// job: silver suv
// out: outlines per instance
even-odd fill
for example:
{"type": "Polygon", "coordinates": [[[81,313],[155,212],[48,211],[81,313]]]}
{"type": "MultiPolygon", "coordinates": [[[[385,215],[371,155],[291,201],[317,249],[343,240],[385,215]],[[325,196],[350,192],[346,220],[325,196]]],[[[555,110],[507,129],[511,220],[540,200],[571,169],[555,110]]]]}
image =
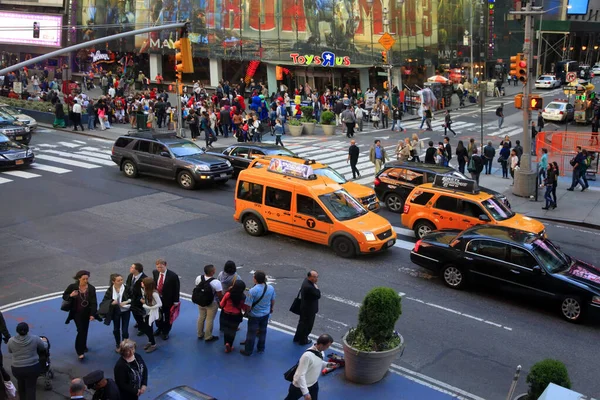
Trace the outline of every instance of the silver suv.
{"type": "Polygon", "coordinates": [[[139,173],[164,178],[175,179],[182,188],[191,190],[200,182],[207,182],[225,183],[232,177],[233,168],[230,162],[221,158],[206,154],[204,150],[191,141],[179,137],[174,133],[158,133],[149,131],[130,131],[128,135],[119,137],[113,146],[111,158],[120,168],[126,177],[135,178],[139,173]]]}

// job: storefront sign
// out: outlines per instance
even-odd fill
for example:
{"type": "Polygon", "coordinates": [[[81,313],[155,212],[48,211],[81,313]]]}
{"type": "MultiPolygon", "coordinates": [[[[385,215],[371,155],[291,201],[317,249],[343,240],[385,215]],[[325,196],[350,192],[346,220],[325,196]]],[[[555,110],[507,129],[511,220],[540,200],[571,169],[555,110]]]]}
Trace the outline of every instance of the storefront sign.
{"type": "MultiPolygon", "coordinates": [[[[0,43],[5,43],[15,45],[22,44],[49,47],[61,47],[62,37],[62,15],[53,15],[31,14],[7,12],[0,12],[0,25],[2,28],[2,35],[0,35],[0,43]]],[[[27,52],[24,48],[22,51],[27,52]]]]}
{"type": "Polygon", "coordinates": [[[351,65],[350,57],[346,56],[340,57],[336,57],[334,53],[330,52],[324,52],[320,55],[301,55],[297,53],[289,54],[294,64],[300,65],[304,65],[308,66],[313,65],[327,67],[342,66],[347,66],[351,65]]]}
{"type": "Polygon", "coordinates": [[[281,173],[286,175],[291,176],[307,179],[314,173],[312,168],[308,165],[301,164],[292,162],[285,160],[275,158],[270,161],[268,169],[271,171],[281,173]]]}
{"type": "Polygon", "coordinates": [[[150,48],[153,49],[175,49],[173,40],[168,39],[170,40],[165,39],[163,40],[150,38],[150,48]]]}
{"type": "Polygon", "coordinates": [[[101,53],[99,50],[95,52],[97,53],[90,53],[90,57],[92,58],[92,62],[107,61],[111,59],[107,53],[101,53]]]}

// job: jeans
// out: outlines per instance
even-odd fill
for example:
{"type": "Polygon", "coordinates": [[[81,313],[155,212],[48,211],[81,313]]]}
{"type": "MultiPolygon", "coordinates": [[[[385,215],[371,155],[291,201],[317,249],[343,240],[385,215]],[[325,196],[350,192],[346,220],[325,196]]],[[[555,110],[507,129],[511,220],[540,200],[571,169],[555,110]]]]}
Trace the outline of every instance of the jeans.
{"type": "Polygon", "coordinates": [[[75,315],[74,319],[77,329],[77,333],[75,343],[75,348],[78,356],[83,355],[87,347],[87,340],[90,321],[88,312],[84,312],[75,315]]]}
{"type": "Polygon", "coordinates": [[[41,372],[41,367],[39,363],[35,364],[30,366],[22,367],[12,367],[12,372],[14,376],[17,380],[17,388],[20,400],[36,400],[36,385],[37,379],[41,372]]]}
{"type": "Polygon", "coordinates": [[[221,127],[222,127],[223,135],[226,138],[230,137],[229,136],[229,125],[225,124],[222,124],[221,127]]]}
{"type": "Polygon", "coordinates": [[[552,187],[552,193],[553,201],[555,208],[557,205],[557,194],[556,196],[557,183],[554,183],[552,187]]]}
{"type": "Polygon", "coordinates": [[[464,174],[465,172],[466,160],[465,162],[463,157],[460,157],[458,161],[458,168],[460,172],[464,174]]]}
{"type": "Polygon", "coordinates": [[[112,317],[113,327],[113,333],[117,348],[120,344],[122,339],[128,339],[129,337],[128,329],[130,317],[130,311],[121,311],[119,307],[116,306],[112,317]]]}
{"type": "Polygon", "coordinates": [[[447,133],[447,129],[448,130],[452,132],[454,136],[456,136],[456,132],[451,128],[451,125],[446,125],[444,128],[444,135],[448,134],[447,133]]]}
{"type": "Polygon", "coordinates": [[[252,138],[252,142],[256,142],[260,143],[261,142],[261,138],[262,134],[256,130],[253,135],[252,138]]]}
{"type": "Polygon", "coordinates": [[[543,182],[547,175],[546,172],[546,168],[540,167],[539,166],[538,174],[539,178],[539,182],[543,182]]]}
{"type": "Polygon", "coordinates": [[[257,349],[260,353],[265,350],[265,346],[267,330],[267,327],[269,319],[269,314],[261,317],[255,317],[249,316],[248,321],[247,334],[245,344],[245,353],[250,354],[253,352],[257,334],[258,330],[258,340],[257,349]]]}
{"type": "Polygon", "coordinates": [[[234,341],[235,341],[236,333],[240,323],[242,322],[243,318],[241,314],[231,314],[221,311],[222,320],[222,324],[221,328],[224,333],[224,344],[228,344],[233,347],[234,341]]]}
{"type": "Polygon", "coordinates": [[[403,121],[394,119],[392,123],[392,125],[391,130],[394,131],[394,129],[396,126],[397,124],[399,131],[405,130],[404,129],[402,126],[402,122],[403,121]]]}
{"type": "Polygon", "coordinates": [[[351,160],[350,163],[351,168],[353,176],[353,179],[356,179],[357,176],[360,177],[360,173],[357,167],[357,164],[358,160],[351,160]]]}
{"type": "Polygon", "coordinates": [[[94,129],[95,121],[95,115],[92,114],[88,114],[88,128],[89,130],[93,130],[94,129]]]}
{"type": "Polygon", "coordinates": [[[425,115],[423,115],[420,127],[419,128],[419,129],[423,129],[423,125],[425,124],[426,120],[426,119],[425,115]]]}
{"type": "Polygon", "coordinates": [[[504,121],[504,117],[499,117],[498,122],[498,128],[500,128],[501,130],[503,122],[504,121]]]}
{"type": "MultiPolygon", "coordinates": [[[[295,386],[291,382],[290,384],[288,394],[284,400],[297,400],[303,397],[301,390],[295,386]]],[[[318,400],[318,393],[319,389],[318,382],[308,388],[310,396],[312,400],[318,400]]]]}
{"type": "Polygon", "coordinates": [[[551,185],[546,185],[546,188],[544,196],[546,202],[546,206],[544,207],[549,208],[553,203],[552,194],[552,190],[553,186],[551,185]]]}
{"type": "Polygon", "coordinates": [[[587,187],[586,186],[582,178],[581,169],[577,168],[573,170],[572,177],[572,183],[570,189],[574,189],[579,183],[583,189],[584,188],[587,187]]]}
{"type": "Polygon", "coordinates": [[[382,113],[381,117],[382,127],[383,129],[387,129],[389,125],[389,119],[387,114],[383,113],[382,113]]]}
{"type": "Polygon", "coordinates": [[[483,160],[485,169],[485,174],[491,174],[492,168],[493,158],[485,158],[484,156],[483,160]]]}
{"type": "Polygon", "coordinates": [[[281,135],[276,135],[275,138],[276,139],[275,142],[276,145],[279,145],[283,147],[284,146],[282,142],[281,135]]]}
{"type": "Polygon", "coordinates": [[[508,178],[508,161],[506,160],[502,161],[501,160],[502,172],[502,177],[504,178],[508,178]]]}
{"type": "Polygon", "coordinates": [[[475,172],[471,172],[470,174],[473,181],[474,180],[477,184],[478,185],[479,185],[479,181],[480,173],[475,172]]]}
{"type": "Polygon", "coordinates": [[[199,339],[205,337],[205,340],[210,340],[213,336],[213,328],[214,322],[218,308],[217,302],[213,301],[210,306],[203,307],[198,305],[199,312],[199,316],[197,322],[197,335],[199,339]],[[204,336],[206,331],[206,337],[204,336]]]}

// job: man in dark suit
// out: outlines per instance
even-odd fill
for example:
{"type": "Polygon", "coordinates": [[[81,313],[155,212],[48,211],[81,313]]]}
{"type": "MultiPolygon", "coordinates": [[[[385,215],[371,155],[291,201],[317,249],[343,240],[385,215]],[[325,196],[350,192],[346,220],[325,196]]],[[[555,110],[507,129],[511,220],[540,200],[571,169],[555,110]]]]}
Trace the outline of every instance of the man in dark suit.
{"type": "Polygon", "coordinates": [[[156,321],[157,329],[154,333],[155,337],[160,334],[163,340],[167,340],[172,326],[170,322],[170,310],[173,305],[178,305],[180,300],[180,283],[178,275],[172,271],[167,269],[167,262],[163,259],[158,259],[156,262],[156,270],[153,271],[153,277],[156,284],[156,288],[160,296],[162,304],[161,311],[162,315],[160,319],[156,321]]]}
{"type": "Polygon", "coordinates": [[[301,345],[313,344],[308,338],[313,328],[315,317],[318,312],[318,302],[321,296],[321,292],[317,286],[318,274],[316,271],[312,270],[308,272],[307,277],[302,284],[300,291],[301,296],[300,317],[295,335],[293,341],[301,345]]]}
{"type": "Polygon", "coordinates": [[[144,335],[139,328],[144,323],[143,319],[145,314],[141,301],[140,301],[143,296],[141,285],[143,279],[148,276],[143,271],[143,265],[140,263],[135,263],[130,266],[130,273],[126,280],[126,289],[131,300],[131,311],[136,322],[136,327],[138,327],[138,336],[144,335]]]}

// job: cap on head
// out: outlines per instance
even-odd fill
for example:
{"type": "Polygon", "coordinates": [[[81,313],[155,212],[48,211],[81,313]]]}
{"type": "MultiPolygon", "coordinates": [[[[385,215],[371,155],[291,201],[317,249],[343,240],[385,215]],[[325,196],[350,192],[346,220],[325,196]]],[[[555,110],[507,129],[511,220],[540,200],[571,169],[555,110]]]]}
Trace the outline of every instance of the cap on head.
{"type": "Polygon", "coordinates": [[[83,380],[85,384],[88,388],[92,388],[98,383],[102,380],[104,379],[104,375],[103,371],[99,370],[96,370],[83,377],[83,380]]]}

